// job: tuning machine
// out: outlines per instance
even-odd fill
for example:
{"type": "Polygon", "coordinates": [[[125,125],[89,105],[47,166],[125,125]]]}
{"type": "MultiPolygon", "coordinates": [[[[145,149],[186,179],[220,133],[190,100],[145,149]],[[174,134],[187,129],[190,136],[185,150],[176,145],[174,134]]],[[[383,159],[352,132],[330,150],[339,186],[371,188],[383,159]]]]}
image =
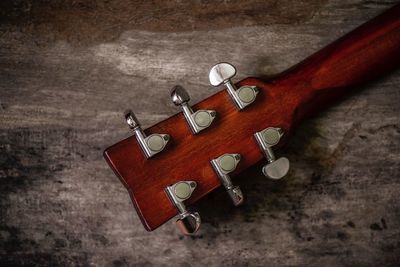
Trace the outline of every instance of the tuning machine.
{"type": "Polygon", "coordinates": [[[216,116],[216,110],[199,110],[195,112],[191,108],[188,103],[190,101],[190,97],[186,90],[182,86],[176,85],[171,91],[171,98],[173,102],[176,106],[180,106],[193,134],[196,134],[210,126],[212,122],[216,116]]]}
{"type": "Polygon", "coordinates": [[[197,232],[201,224],[201,219],[199,213],[195,212],[189,212],[186,208],[184,201],[190,198],[197,185],[196,181],[180,181],[176,183],[167,187],[166,187],[165,191],[167,194],[170,200],[174,205],[177,209],[179,214],[176,223],[181,232],[185,235],[191,235],[197,232]]]}
{"type": "Polygon", "coordinates": [[[164,149],[171,137],[167,134],[152,134],[148,136],[144,133],[138,120],[135,115],[130,109],[125,112],[125,118],[128,125],[133,130],[137,140],[142,150],[146,157],[146,158],[150,158],[164,149]]]}
{"type": "Polygon", "coordinates": [[[281,157],[277,159],[276,158],[272,149],[272,147],[279,143],[280,140],[284,133],[281,128],[268,127],[262,131],[258,132],[254,135],[259,146],[263,153],[267,159],[268,163],[264,166],[262,170],[264,175],[269,178],[274,179],[280,179],[284,177],[288,173],[290,166],[289,160],[285,157],[281,157]]]}
{"type": "Polygon", "coordinates": [[[225,188],[232,201],[232,202],[236,207],[242,204],[244,199],[243,194],[240,187],[233,185],[231,180],[229,176],[229,173],[233,172],[236,168],[241,158],[240,154],[225,154],[210,161],[212,166],[217,174],[222,184],[225,188]]]}
{"type": "Polygon", "coordinates": [[[228,92],[233,101],[238,109],[241,110],[255,101],[256,97],[260,90],[255,86],[243,86],[238,89],[236,87],[231,81],[230,79],[236,75],[236,70],[234,66],[229,63],[219,63],[212,67],[209,74],[209,78],[211,85],[215,86],[215,87],[225,83],[228,92]]]}

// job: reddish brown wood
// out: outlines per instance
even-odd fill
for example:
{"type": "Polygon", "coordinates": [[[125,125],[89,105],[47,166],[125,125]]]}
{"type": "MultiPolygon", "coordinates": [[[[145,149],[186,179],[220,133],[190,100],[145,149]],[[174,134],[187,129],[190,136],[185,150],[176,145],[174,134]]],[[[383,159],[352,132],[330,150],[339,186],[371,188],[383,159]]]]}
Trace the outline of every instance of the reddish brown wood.
{"type": "Polygon", "coordinates": [[[130,137],[106,149],[104,155],[109,164],[128,190],[137,211],[146,229],[150,232],[177,214],[163,190],[166,186],[183,179],[198,181],[198,186],[187,204],[191,204],[221,185],[208,161],[225,153],[241,153],[242,159],[233,176],[259,161],[263,157],[253,137],[254,133],[270,126],[280,127],[289,132],[306,117],[313,114],[360,85],[388,71],[400,63],[400,4],[390,10],[355,30],[287,71],[268,81],[254,78],[248,78],[241,81],[237,85],[255,85],[261,88],[261,92],[253,104],[240,113],[236,110],[225,89],[197,104],[194,108],[216,109],[217,118],[211,127],[198,135],[192,135],[181,112],[147,129],[145,133],[169,133],[172,139],[167,149],[149,161],[145,159],[134,137],[130,137]]]}

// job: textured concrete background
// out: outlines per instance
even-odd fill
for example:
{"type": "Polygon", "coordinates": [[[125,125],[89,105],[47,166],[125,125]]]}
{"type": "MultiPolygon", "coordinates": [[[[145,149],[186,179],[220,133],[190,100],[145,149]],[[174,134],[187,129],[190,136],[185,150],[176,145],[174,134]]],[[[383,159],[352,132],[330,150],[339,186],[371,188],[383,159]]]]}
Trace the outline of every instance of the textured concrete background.
{"type": "Polygon", "coordinates": [[[400,262],[400,105],[400,71],[395,71],[301,126],[281,153],[292,161],[292,171],[286,179],[278,182],[267,180],[260,174],[260,165],[245,172],[236,179],[248,200],[243,207],[233,209],[223,189],[213,192],[197,205],[204,221],[201,232],[194,238],[182,237],[171,221],[150,234],[145,231],[135,213],[126,190],[108,167],[102,157],[102,149],[130,135],[120,113],[131,106],[146,127],[178,112],[169,99],[169,89],[176,84],[182,84],[190,92],[194,104],[219,90],[208,85],[208,70],[217,61],[230,61],[238,67],[238,78],[276,73],[289,67],[398,2],[394,1],[329,0],[323,1],[145,1],[44,1],[5,0],[0,3],[0,266],[36,265],[43,266],[153,266],[399,266],[400,262]]]}

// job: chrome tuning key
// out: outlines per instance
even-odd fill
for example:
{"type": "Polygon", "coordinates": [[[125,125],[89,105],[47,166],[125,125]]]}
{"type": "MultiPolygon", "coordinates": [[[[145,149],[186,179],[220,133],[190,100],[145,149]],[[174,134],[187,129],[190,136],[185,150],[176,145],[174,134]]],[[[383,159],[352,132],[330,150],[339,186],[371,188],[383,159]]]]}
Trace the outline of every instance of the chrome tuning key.
{"type": "Polygon", "coordinates": [[[165,188],[165,190],[170,200],[174,205],[177,209],[179,213],[176,223],[181,232],[185,235],[190,235],[196,233],[199,228],[201,224],[201,219],[199,213],[195,212],[189,212],[186,208],[184,201],[190,198],[197,185],[196,181],[181,181],[165,188]]]}
{"type": "Polygon", "coordinates": [[[281,157],[277,159],[274,154],[272,148],[274,145],[278,144],[280,140],[284,133],[282,129],[278,128],[270,127],[258,132],[254,135],[260,148],[263,152],[268,161],[267,165],[264,166],[262,170],[264,175],[269,178],[274,179],[280,179],[284,177],[288,173],[290,166],[289,160],[285,157],[281,157]]]}
{"type": "Polygon", "coordinates": [[[225,84],[228,92],[233,101],[238,109],[241,110],[253,102],[254,102],[259,91],[259,89],[255,86],[243,86],[236,90],[236,86],[232,83],[230,79],[235,76],[236,70],[234,66],[228,63],[219,63],[211,68],[209,75],[210,84],[216,87],[222,84],[225,84]]]}
{"type": "Polygon", "coordinates": [[[216,110],[199,110],[195,112],[191,108],[188,103],[190,101],[190,97],[186,90],[181,86],[177,85],[172,89],[171,94],[171,98],[173,102],[176,106],[181,106],[184,115],[188,123],[193,134],[196,134],[210,126],[212,122],[216,116],[216,110]]]}
{"type": "Polygon", "coordinates": [[[234,171],[241,158],[240,154],[225,154],[210,161],[220,180],[222,184],[225,188],[235,206],[238,206],[243,203],[244,198],[241,189],[237,186],[233,185],[230,178],[228,174],[234,171]]]}
{"type": "Polygon", "coordinates": [[[138,120],[132,111],[129,110],[125,112],[125,118],[128,125],[133,130],[137,140],[142,150],[146,157],[146,158],[150,158],[164,149],[171,137],[167,134],[152,134],[148,136],[144,133],[138,120]]]}

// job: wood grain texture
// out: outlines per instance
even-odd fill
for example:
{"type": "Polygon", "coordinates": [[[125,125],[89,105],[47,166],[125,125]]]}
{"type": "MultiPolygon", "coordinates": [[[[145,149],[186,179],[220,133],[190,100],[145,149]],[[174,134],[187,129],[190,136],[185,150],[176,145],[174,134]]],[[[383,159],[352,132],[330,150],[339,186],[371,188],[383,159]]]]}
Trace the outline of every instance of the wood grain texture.
{"type": "Polygon", "coordinates": [[[179,2],[159,0],[147,1],[132,1],[128,3],[119,1],[97,0],[58,0],[48,1],[0,1],[0,22],[5,21],[22,28],[26,33],[44,37],[51,40],[65,40],[76,46],[86,46],[94,43],[115,40],[127,28],[131,29],[161,32],[174,32],[228,28],[236,26],[244,26],[267,25],[274,23],[294,24],[308,19],[326,2],[319,0],[310,0],[302,2],[294,2],[289,0],[273,1],[245,0],[215,1],[187,1],[179,2]]]}
{"type": "Polygon", "coordinates": [[[168,133],[172,139],[165,150],[150,160],[145,158],[134,136],[120,142],[105,150],[104,156],[116,174],[127,188],[138,214],[147,230],[152,231],[177,214],[177,210],[168,198],[164,190],[167,186],[182,180],[193,180],[197,182],[197,187],[187,204],[192,204],[221,185],[210,164],[211,160],[227,153],[239,153],[243,157],[235,172],[239,173],[260,161],[264,157],[253,136],[257,132],[269,127],[278,127],[289,133],[307,116],[315,116],[319,110],[325,109],[336,100],[351,92],[359,86],[387,72],[400,65],[400,4],[367,23],[280,75],[265,82],[250,77],[238,83],[238,87],[245,85],[261,88],[256,102],[239,113],[226,92],[222,91],[197,104],[194,109],[207,109],[216,110],[217,118],[208,130],[193,136],[182,113],[178,114],[147,129],[148,134],[157,133],[168,133]]]}
{"type": "MultiPolygon", "coordinates": [[[[287,179],[275,182],[263,178],[259,165],[239,174],[234,180],[243,190],[247,200],[241,208],[234,208],[223,189],[218,189],[195,204],[203,219],[202,230],[193,238],[183,237],[171,221],[149,234],[143,227],[126,190],[101,157],[105,147],[131,135],[121,115],[126,108],[134,109],[145,129],[179,112],[169,99],[169,90],[176,84],[184,85],[195,104],[220,90],[208,85],[208,70],[215,62],[230,61],[238,68],[237,81],[250,76],[267,76],[285,70],[398,2],[394,1],[329,0],[318,7],[310,7],[309,1],[296,3],[305,18],[280,21],[281,14],[292,7],[293,0],[279,8],[267,24],[232,27],[226,19],[222,28],[184,31],[173,29],[169,32],[143,31],[133,25],[119,24],[117,28],[89,28],[82,22],[63,17],[54,4],[45,5],[48,10],[54,8],[59,20],[49,24],[40,22],[50,19],[46,12],[30,11],[29,7],[46,1],[17,0],[10,15],[18,12],[20,4],[31,20],[13,24],[2,19],[0,27],[0,266],[295,266],[397,266],[400,259],[400,209],[399,205],[400,149],[399,93],[400,75],[398,70],[367,86],[299,127],[278,154],[290,158],[292,167],[287,179]],[[65,32],[63,24],[74,29],[65,32]],[[85,36],[93,40],[86,43],[85,36]]],[[[85,14],[89,8],[73,6],[63,0],[66,12],[76,10],[95,25],[103,25],[99,8],[93,7],[98,19],[85,14]]],[[[117,20],[120,12],[108,12],[117,20]]]]}

